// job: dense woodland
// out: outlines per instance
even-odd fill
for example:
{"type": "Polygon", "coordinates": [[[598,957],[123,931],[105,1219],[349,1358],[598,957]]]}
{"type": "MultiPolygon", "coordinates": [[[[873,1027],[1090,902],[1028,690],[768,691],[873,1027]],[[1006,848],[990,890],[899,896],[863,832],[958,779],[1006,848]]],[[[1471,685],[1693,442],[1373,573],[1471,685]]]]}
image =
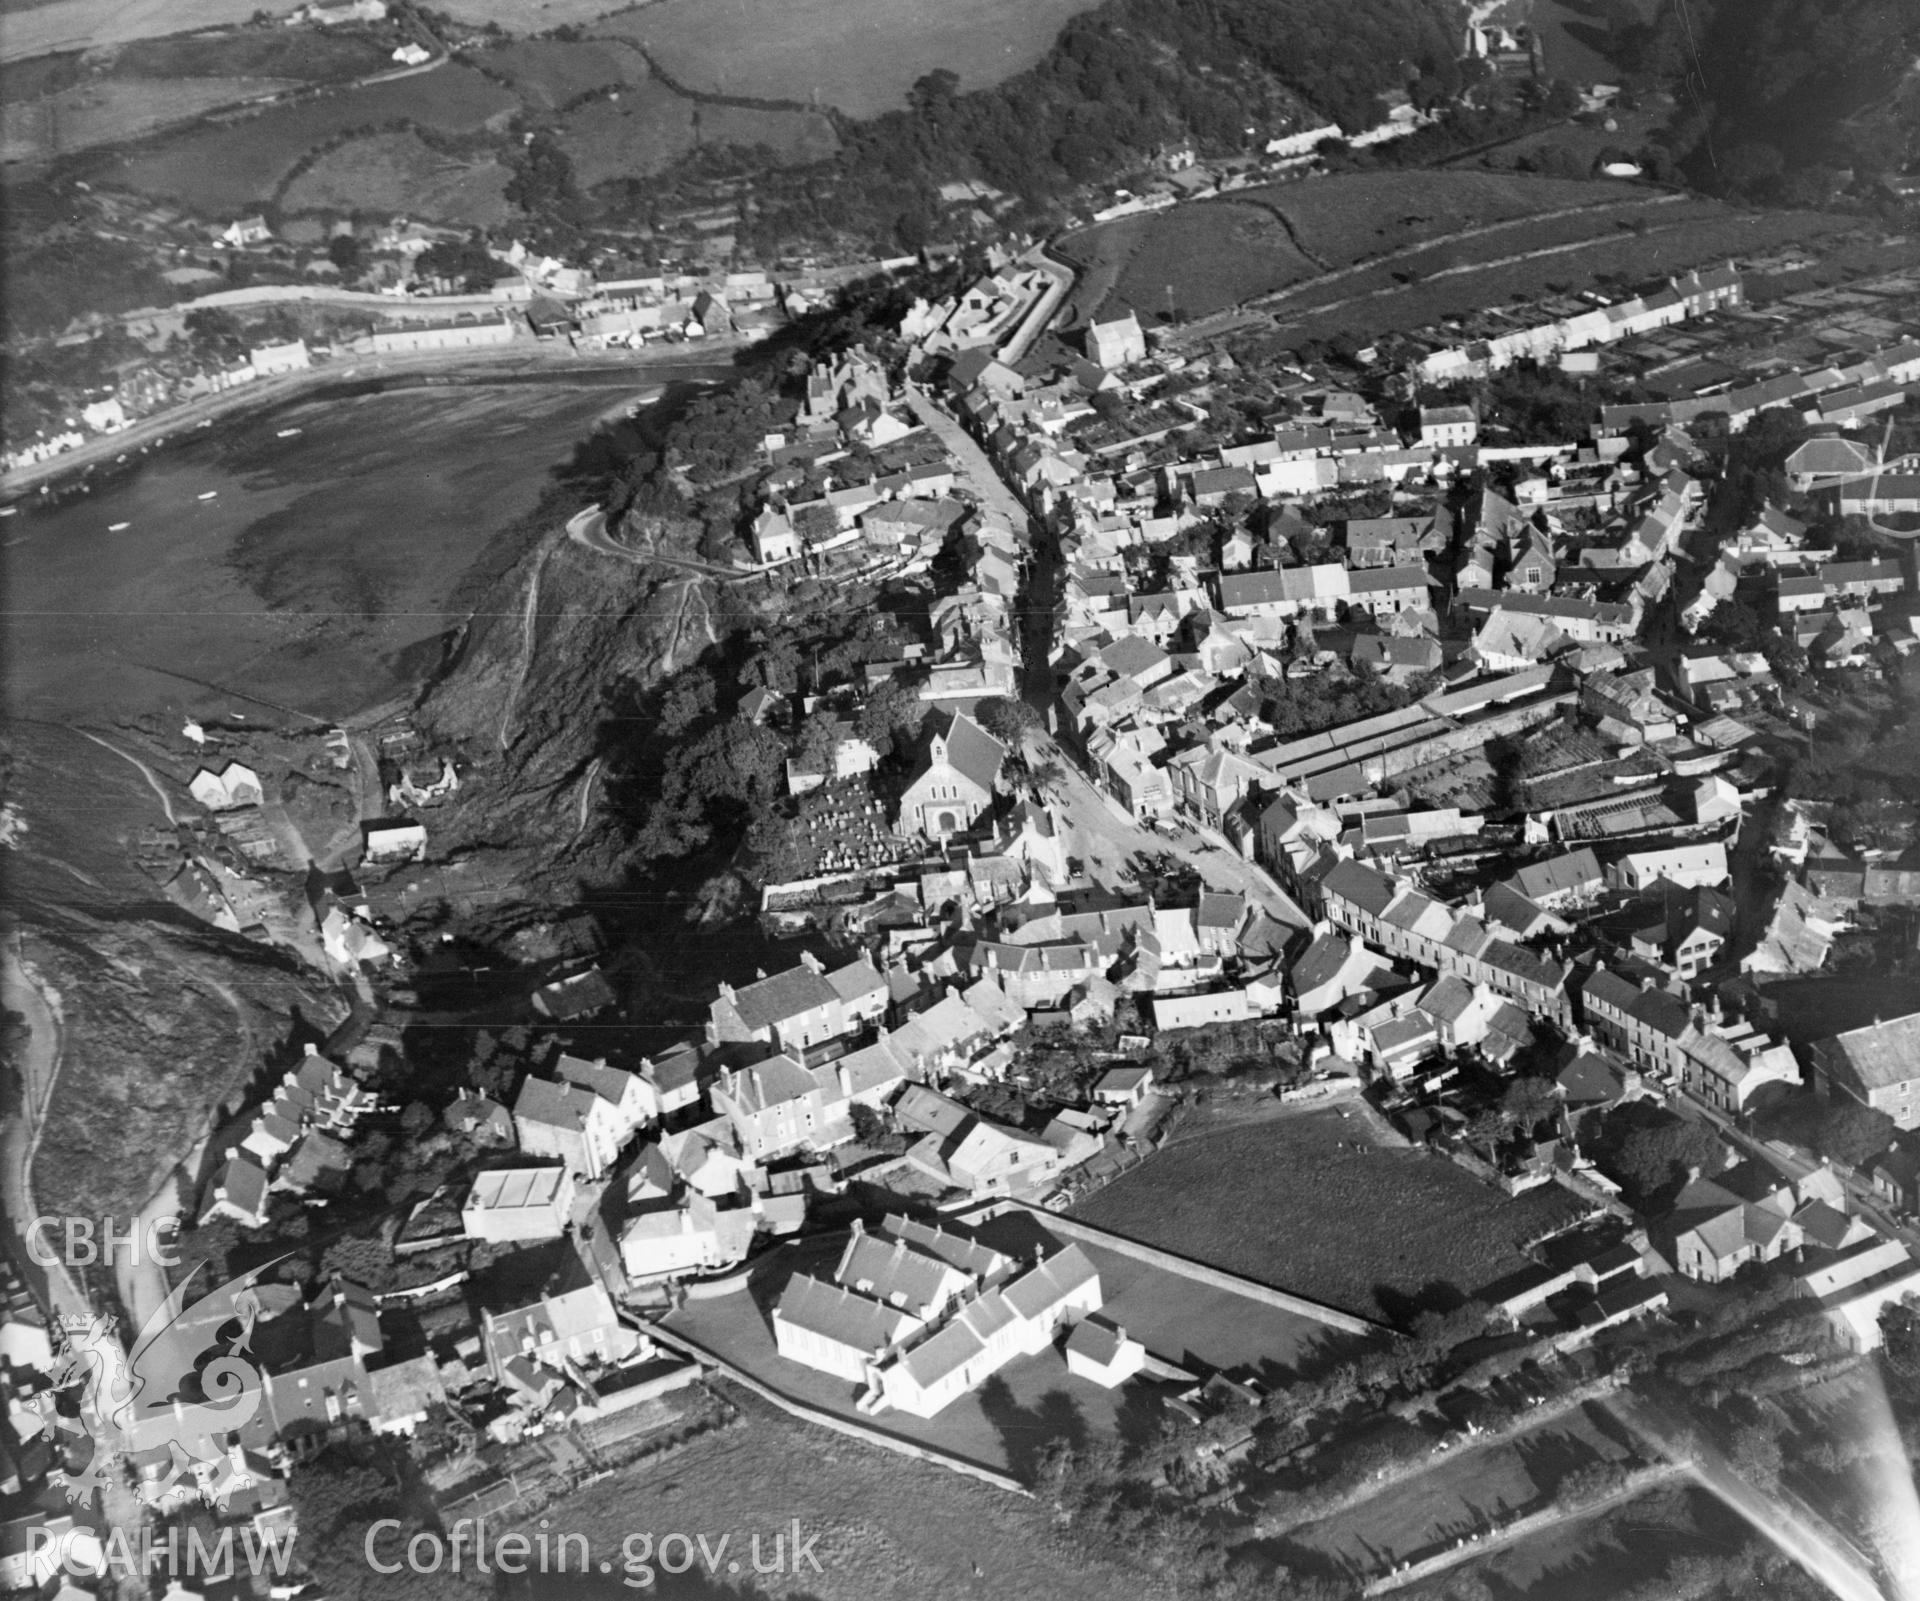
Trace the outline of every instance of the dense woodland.
{"type": "MultiPolygon", "coordinates": [[[[1045,59],[1032,69],[994,87],[961,94],[953,72],[934,70],[918,81],[906,108],[865,121],[837,118],[843,151],[832,164],[785,172],[754,151],[698,151],[662,182],[667,187],[752,179],[753,200],[742,208],[742,245],[771,256],[801,240],[839,234],[913,249],[951,230],[942,222],[939,186],[960,179],[982,180],[1007,196],[1001,220],[1020,227],[1058,222],[1061,203],[1080,186],[1125,176],[1167,149],[1189,144],[1212,156],[1255,148],[1274,132],[1328,119],[1353,132],[1381,121],[1389,94],[1408,93],[1418,105],[1440,104],[1460,89],[1465,8],[1447,0],[1111,0],[1071,21],[1045,59]]],[[[626,184],[596,195],[612,212],[644,213],[655,198],[646,184],[626,184]]]]}
{"type": "Polygon", "coordinates": [[[1690,0],[1686,6],[1661,6],[1645,21],[1642,8],[1615,0],[1599,9],[1610,19],[1599,41],[1636,87],[1668,89],[1679,102],[1665,141],[1683,177],[1704,190],[1762,202],[1825,200],[1836,173],[1870,174],[1900,171],[1909,154],[1914,125],[1884,106],[1920,45],[1920,10],[1904,0],[1690,0]]]}

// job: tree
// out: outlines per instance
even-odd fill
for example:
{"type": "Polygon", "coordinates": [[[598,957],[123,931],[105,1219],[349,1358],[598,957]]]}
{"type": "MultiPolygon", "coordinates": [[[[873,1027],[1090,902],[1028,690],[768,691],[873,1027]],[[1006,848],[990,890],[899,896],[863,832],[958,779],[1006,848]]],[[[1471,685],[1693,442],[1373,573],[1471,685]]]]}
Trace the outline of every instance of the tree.
{"type": "Polygon", "coordinates": [[[1815,1142],[1822,1153],[1847,1166],[1858,1167],[1888,1147],[1898,1127],[1887,1114],[1846,1097],[1836,1097],[1828,1106],[1816,1129],[1815,1142]]]}
{"type": "Polygon", "coordinates": [[[1490,1164],[1496,1164],[1498,1146],[1510,1131],[1511,1121],[1504,1111],[1490,1110],[1477,1115],[1463,1129],[1462,1136],[1468,1144],[1481,1152],[1490,1164]]]}
{"type": "Polygon", "coordinates": [[[1757,1489],[1768,1494],[1777,1486],[1783,1459],[1780,1444],[1773,1431],[1762,1422],[1748,1421],[1736,1426],[1729,1442],[1728,1458],[1735,1471],[1757,1489]]]}
{"type": "Polygon", "coordinates": [[[1001,696],[990,696],[976,703],[973,715],[974,721],[1010,749],[1018,749],[1028,732],[1040,730],[1042,726],[1039,713],[1025,701],[1001,696]]]}
{"type": "MultiPolygon", "coordinates": [[[[1716,1172],[1725,1154],[1716,1135],[1708,1125],[1652,1109],[1657,1119],[1626,1131],[1612,1153],[1602,1152],[1603,1164],[1629,1192],[1636,1205],[1648,1204],[1685,1181],[1689,1171],[1716,1172]]],[[[1609,1116],[1605,1134],[1612,1135],[1619,1112],[1631,1109],[1623,1108],[1609,1116]]]]}
{"type": "Polygon", "coordinates": [[[859,733],[883,759],[900,746],[908,744],[918,735],[931,708],[914,687],[896,678],[888,678],[870,692],[858,715],[857,726],[859,733]]]}
{"type": "Polygon", "coordinates": [[[658,731],[664,738],[677,739],[712,716],[716,706],[716,688],[710,675],[696,666],[679,673],[670,681],[662,698],[657,725],[658,731]]]}
{"type": "Polygon", "coordinates": [[[414,1494],[381,1455],[357,1456],[336,1444],[294,1470],[289,1486],[297,1521],[296,1556],[312,1571],[320,1592],[372,1601],[418,1597],[431,1601],[480,1601],[487,1593],[486,1581],[473,1578],[471,1561],[459,1577],[447,1571],[413,1571],[404,1561],[408,1540],[431,1524],[431,1502],[414,1494]],[[367,1552],[375,1524],[391,1517],[400,1527],[380,1530],[375,1548],[383,1567],[399,1564],[397,1571],[385,1575],[369,1564],[367,1552]]]}
{"type": "Polygon", "coordinates": [[[327,249],[328,260],[344,275],[350,277],[359,271],[362,264],[362,250],[358,240],[353,234],[337,234],[330,239],[327,249]]]}
{"type": "Polygon", "coordinates": [[[1501,1109],[1519,1131],[1530,1134],[1543,1122],[1557,1114],[1561,1101],[1556,1085],[1549,1079],[1538,1077],[1520,1077],[1509,1084],[1503,1096],[1501,1109]]]}

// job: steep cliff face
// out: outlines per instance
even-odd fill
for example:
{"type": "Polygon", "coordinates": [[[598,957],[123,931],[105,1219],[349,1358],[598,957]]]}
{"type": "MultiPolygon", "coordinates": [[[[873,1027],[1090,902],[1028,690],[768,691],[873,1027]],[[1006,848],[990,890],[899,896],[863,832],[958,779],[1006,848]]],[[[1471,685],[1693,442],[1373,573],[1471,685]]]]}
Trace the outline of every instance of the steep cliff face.
{"type": "Polygon", "coordinates": [[[604,803],[603,756],[623,738],[634,736],[629,706],[669,665],[709,639],[707,584],[583,546],[557,529],[502,578],[478,609],[458,659],[423,699],[415,720],[437,743],[459,747],[470,768],[455,802],[434,814],[435,852],[484,853],[513,874],[527,915],[540,914],[582,882],[606,882],[619,872],[624,842],[604,803]]]}
{"type": "Polygon", "coordinates": [[[137,766],[70,729],[29,722],[6,731],[11,845],[0,858],[12,950],[40,983],[58,1020],[58,1067],[51,1082],[24,1086],[36,1102],[46,1093],[41,1138],[31,1166],[32,1199],[42,1212],[130,1217],[140,1209],[171,1167],[202,1138],[214,1109],[239,1095],[301,1028],[323,1034],[348,1013],[345,997],[283,953],[213,929],[170,903],[134,859],[143,832],[166,829],[160,797],[137,766]]]}

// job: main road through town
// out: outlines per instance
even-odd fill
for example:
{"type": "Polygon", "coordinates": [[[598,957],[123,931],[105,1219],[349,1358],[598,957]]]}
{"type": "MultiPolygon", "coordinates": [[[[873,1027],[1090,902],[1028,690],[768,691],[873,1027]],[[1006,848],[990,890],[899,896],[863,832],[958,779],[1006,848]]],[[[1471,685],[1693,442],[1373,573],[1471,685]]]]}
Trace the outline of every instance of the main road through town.
{"type": "MultiPolygon", "coordinates": [[[[1243,894],[1281,921],[1305,929],[1312,921],[1268,873],[1230,847],[1223,837],[1191,824],[1171,832],[1150,832],[1093,785],[1071,754],[1048,733],[1029,734],[1026,751],[1030,763],[1055,762],[1067,776],[1053,787],[1070,830],[1071,852],[1098,883],[1117,884],[1127,876],[1126,867],[1135,856],[1167,854],[1190,863],[1209,887],[1243,894]]],[[[993,511],[1030,536],[1030,553],[1019,621],[1024,664],[1023,695],[1045,718],[1055,691],[1051,661],[1058,553],[1054,537],[999,475],[986,453],[950,413],[911,383],[906,390],[914,410],[955,461],[960,479],[993,511]]]]}

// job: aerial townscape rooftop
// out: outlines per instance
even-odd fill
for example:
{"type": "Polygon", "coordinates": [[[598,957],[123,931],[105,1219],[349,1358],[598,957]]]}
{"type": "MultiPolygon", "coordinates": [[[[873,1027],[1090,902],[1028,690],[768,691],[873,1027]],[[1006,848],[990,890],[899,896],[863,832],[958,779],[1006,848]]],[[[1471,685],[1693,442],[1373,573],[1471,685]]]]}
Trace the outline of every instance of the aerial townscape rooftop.
{"type": "Polygon", "coordinates": [[[36,1601],[500,1595],[717,1594],[1603,1601],[1920,1601],[1920,19],[1880,0],[1690,0],[1686,7],[1370,0],[542,4],[328,0],[170,9],[68,0],[8,7],[1,559],[6,577],[0,1180],[0,1588],[36,1601]]]}

